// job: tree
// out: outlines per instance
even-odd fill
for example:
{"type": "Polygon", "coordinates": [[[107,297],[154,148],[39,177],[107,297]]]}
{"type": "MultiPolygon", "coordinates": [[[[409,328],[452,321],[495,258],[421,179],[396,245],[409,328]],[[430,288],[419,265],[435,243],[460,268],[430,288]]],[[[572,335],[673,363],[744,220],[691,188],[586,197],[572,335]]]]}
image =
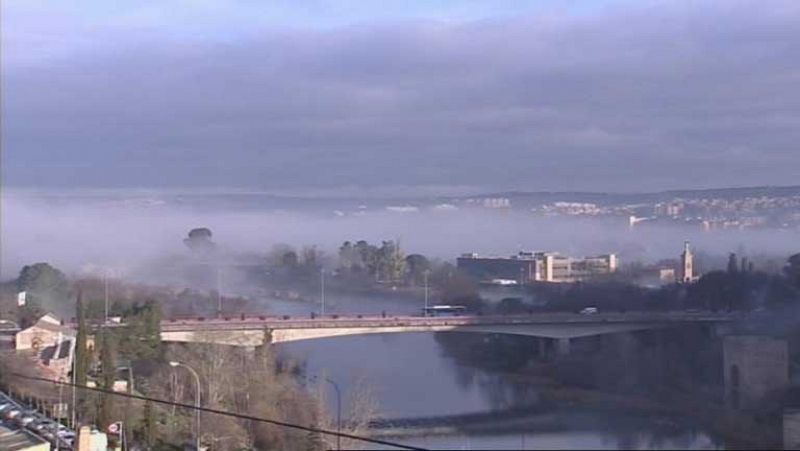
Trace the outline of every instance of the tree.
{"type": "Polygon", "coordinates": [[[425,271],[429,271],[432,265],[426,256],[419,254],[410,254],[405,259],[406,272],[411,283],[418,285],[424,282],[424,275],[425,271]]]}
{"type": "Polygon", "coordinates": [[[200,254],[207,254],[213,252],[216,248],[216,244],[211,240],[212,234],[211,230],[203,227],[204,228],[195,228],[189,231],[188,237],[183,240],[185,245],[194,252],[200,254]]]}
{"type": "Polygon", "coordinates": [[[152,401],[146,400],[144,406],[143,411],[142,424],[143,440],[146,446],[146,449],[152,449],[156,442],[157,433],[156,426],[156,418],[154,408],[152,401]]]}
{"type": "Polygon", "coordinates": [[[793,255],[788,258],[787,265],[784,269],[784,271],[787,276],[792,282],[796,286],[800,288],[800,253],[798,253],[793,255]]]}
{"type": "Polygon", "coordinates": [[[703,275],[695,285],[691,285],[687,294],[689,304],[712,310],[736,310],[746,308],[748,303],[748,293],[747,278],[740,277],[738,273],[733,274],[721,271],[713,271],[703,275]]]}
{"type": "Polygon", "coordinates": [[[56,311],[60,313],[67,313],[66,304],[69,298],[69,284],[64,273],[47,263],[36,263],[23,267],[16,282],[18,291],[27,291],[27,301],[24,310],[28,310],[31,316],[39,317],[46,310],[56,311]]]}
{"type": "Polygon", "coordinates": [[[87,328],[83,306],[82,293],[78,292],[76,304],[76,315],[78,323],[78,329],[76,337],[76,341],[75,360],[76,358],[75,369],[76,373],[75,378],[76,384],[81,385],[86,385],[89,359],[87,345],[87,328]]]}
{"type": "Polygon", "coordinates": [[[286,268],[291,269],[296,269],[299,265],[299,258],[297,254],[294,250],[289,250],[284,253],[281,257],[281,265],[286,268]]]}
{"type": "Polygon", "coordinates": [[[267,254],[267,265],[273,268],[280,268],[293,269],[298,266],[299,260],[297,253],[293,247],[287,244],[280,243],[273,246],[267,254]]]}
{"type": "MultiPolygon", "coordinates": [[[[105,390],[113,390],[115,379],[116,381],[116,359],[114,345],[114,338],[105,327],[101,332],[100,337],[100,362],[102,385],[105,390]]],[[[107,393],[102,393],[100,397],[100,402],[98,420],[99,425],[103,430],[114,421],[113,414],[113,396],[107,393]]]]}
{"type": "Polygon", "coordinates": [[[476,308],[480,306],[481,302],[477,284],[470,278],[459,272],[454,272],[451,277],[447,278],[443,283],[441,287],[442,296],[442,300],[445,304],[462,305],[476,308]]]}
{"type": "MultiPolygon", "coordinates": [[[[82,293],[78,291],[76,303],[76,314],[78,322],[78,329],[75,344],[75,353],[74,376],[75,384],[79,386],[85,386],[87,382],[87,376],[89,364],[89,351],[87,347],[87,327],[85,319],[85,313],[83,308],[82,293]]],[[[83,403],[82,399],[78,399],[78,406],[73,406],[73,409],[77,409],[77,412],[81,413],[83,403]]],[[[79,419],[82,416],[78,415],[79,419]]]]}
{"type": "Polygon", "coordinates": [[[734,253],[730,253],[728,263],[727,270],[729,274],[734,274],[738,272],[739,268],[739,266],[737,260],[737,255],[734,253]]]}
{"type": "Polygon", "coordinates": [[[350,241],[345,241],[340,247],[338,252],[339,262],[339,270],[346,273],[352,272],[360,267],[360,259],[357,250],[350,241]]]}
{"type": "Polygon", "coordinates": [[[151,357],[156,358],[161,358],[161,347],[162,343],[161,338],[161,330],[160,328],[162,316],[160,305],[157,301],[150,300],[145,303],[145,309],[143,313],[144,319],[144,340],[151,352],[151,357]]]}
{"type": "Polygon", "coordinates": [[[300,269],[303,275],[308,276],[318,275],[319,271],[323,268],[324,253],[315,246],[305,246],[301,251],[302,258],[300,264],[300,269]]]}
{"type": "Polygon", "coordinates": [[[380,274],[386,281],[393,282],[400,280],[404,272],[405,262],[398,243],[391,241],[382,241],[382,246],[378,249],[379,267],[380,274]]]}
{"type": "Polygon", "coordinates": [[[119,348],[122,354],[138,359],[150,359],[161,360],[163,352],[162,343],[160,337],[161,308],[159,303],[149,299],[144,305],[135,304],[124,320],[129,325],[121,332],[119,348]]]}
{"type": "Polygon", "coordinates": [[[378,248],[370,244],[363,240],[359,240],[355,245],[355,250],[358,256],[359,266],[367,272],[371,276],[375,277],[376,281],[378,279],[379,263],[378,248]]]}

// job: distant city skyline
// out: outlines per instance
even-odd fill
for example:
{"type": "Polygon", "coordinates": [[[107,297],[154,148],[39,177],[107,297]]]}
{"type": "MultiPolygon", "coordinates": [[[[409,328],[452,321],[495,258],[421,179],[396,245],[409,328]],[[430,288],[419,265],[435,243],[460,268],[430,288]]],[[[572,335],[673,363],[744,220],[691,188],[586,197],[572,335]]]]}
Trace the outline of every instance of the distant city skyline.
{"type": "Polygon", "coordinates": [[[685,1],[501,2],[453,1],[428,2],[315,1],[302,7],[295,2],[208,1],[88,2],[52,1],[3,3],[2,181],[5,188],[66,188],[233,189],[291,193],[372,192],[446,195],[512,191],[650,192],[663,190],[796,184],[800,165],[796,143],[800,141],[800,94],[795,90],[800,66],[800,4],[790,0],[693,3],[685,1]]]}

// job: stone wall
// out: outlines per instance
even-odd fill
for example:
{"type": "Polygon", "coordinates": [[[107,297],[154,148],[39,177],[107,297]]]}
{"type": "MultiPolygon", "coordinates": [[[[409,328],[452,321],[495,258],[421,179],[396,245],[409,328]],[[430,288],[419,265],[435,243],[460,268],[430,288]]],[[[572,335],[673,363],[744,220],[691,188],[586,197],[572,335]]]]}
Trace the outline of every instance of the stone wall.
{"type": "Polygon", "coordinates": [[[734,409],[749,409],[754,407],[772,393],[786,389],[789,383],[789,368],[788,345],[785,340],[762,336],[729,336],[724,338],[724,379],[726,399],[728,406],[734,409]]]}
{"type": "Polygon", "coordinates": [[[783,449],[792,450],[800,450],[800,409],[786,409],[783,414],[783,449]]]}

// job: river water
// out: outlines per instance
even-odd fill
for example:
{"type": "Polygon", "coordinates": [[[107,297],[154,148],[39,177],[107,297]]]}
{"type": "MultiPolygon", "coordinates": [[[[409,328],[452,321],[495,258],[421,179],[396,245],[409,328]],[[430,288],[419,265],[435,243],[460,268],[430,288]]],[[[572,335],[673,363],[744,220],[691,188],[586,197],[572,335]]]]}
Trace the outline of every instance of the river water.
{"type": "MultiPolygon", "coordinates": [[[[448,355],[432,333],[407,333],[341,337],[280,344],[280,352],[284,357],[305,361],[308,375],[324,375],[338,384],[342,392],[344,417],[349,409],[349,398],[356,391],[369,391],[377,402],[380,416],[386,418],[431,417],[506,410],[512,407],[536,402],[539,386],[516,379],[512,381],[495,371],[465,365],[448,355]]],[[[586,411],[578,407],[565,406],[558,409],[558,427],[472,432],[455,432],[444,435],[411,435],[389,439],[399,442],[434,449],[720,449],[721,443],[701,428],[680,419],[605,411],[586,411]]],[[[395,298],[379,300],[326,295],[326,312],[399,313],[414,313],[420,308],[416,300],[395,298]]],[[[272,300],[267,304],[272,312],[296,315],[320,310],[317,303],[272,300]]],[[[328,398],[331,414],[335,412],[334,393],[330,391],[328,398]]]]}

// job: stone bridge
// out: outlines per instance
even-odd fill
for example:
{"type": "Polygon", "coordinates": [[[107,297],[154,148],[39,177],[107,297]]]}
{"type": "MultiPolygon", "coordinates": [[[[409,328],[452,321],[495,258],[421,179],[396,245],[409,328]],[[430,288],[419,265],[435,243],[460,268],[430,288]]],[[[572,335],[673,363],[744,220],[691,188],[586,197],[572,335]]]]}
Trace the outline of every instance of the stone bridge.
{"type": "Polygon", "coordinates": [[[190,318],[163,320],[161,326],[162,341],[175,342],[203,342],[242,346],[256,346],[266,343],[281,343],[301,340],[369,334],[421,332],[465,332],[521,335],[555,340],[560,351],[568,350],[569,340],[575,338],[634,331],[685,326],[692,324],[703,324],[715,327],[736,320],[738,314],[703,312],[632,312],[628,313],[602,313],[585,315],[570,313],[552,313],[486,316],[428,317],[414,316],[332,316],[309,318],[282,316],[263,316],[219,318],[210,319],[190,318]]]}

